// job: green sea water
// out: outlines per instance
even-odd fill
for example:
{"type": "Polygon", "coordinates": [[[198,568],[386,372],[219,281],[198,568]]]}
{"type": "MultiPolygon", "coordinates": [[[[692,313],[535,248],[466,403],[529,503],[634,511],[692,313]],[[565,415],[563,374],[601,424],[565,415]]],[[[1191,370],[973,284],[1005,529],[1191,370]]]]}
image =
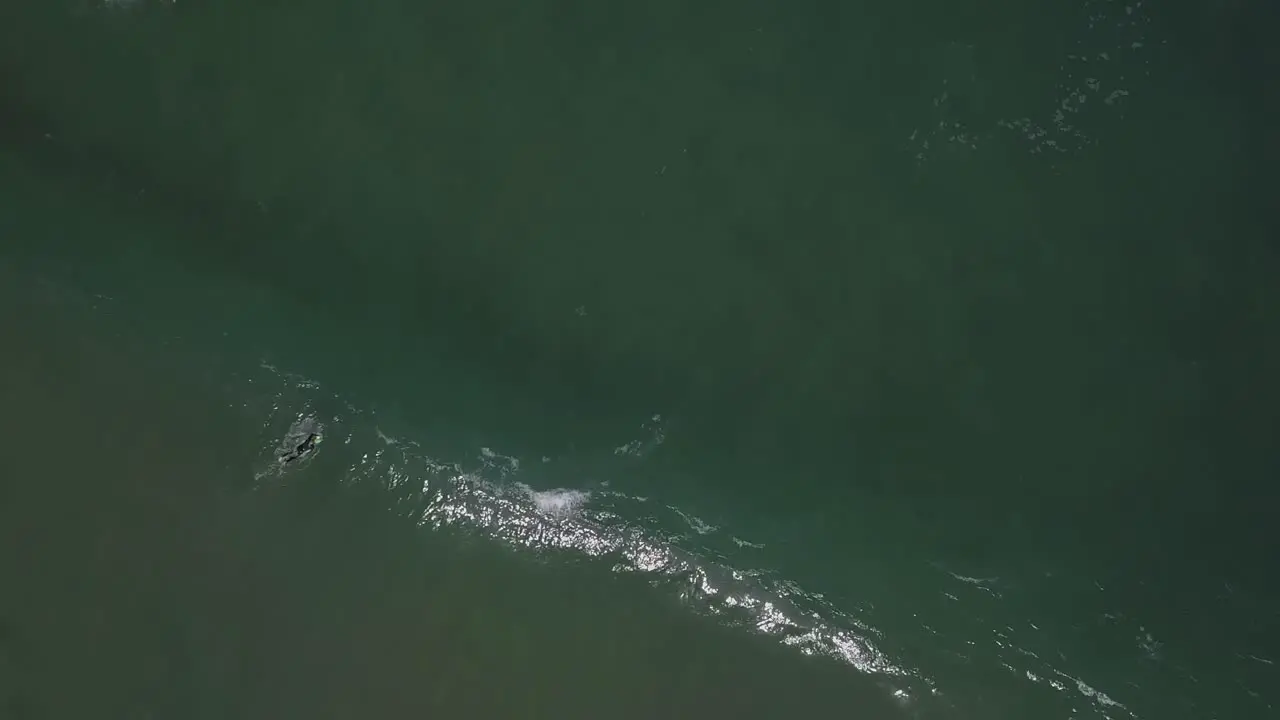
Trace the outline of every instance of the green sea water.
{"type": "Polygon", "coordinates": [[[1275,713],[1279,634],[1272,516],[1278,472],[1280,321],[1270,173],[1276,100],[1264,90],[1277,67],[1264,7],[1234,2],[1190,9],[1080,0],[1039,7],[829,3],[410,3],[13,2],[0,9],[0,401],[6,409],[0,445],[0,718],[498,717],[1247,718],[1275,713]],[[299,421],[322,427],[324,440],[305,462],[281,468],[276,448],[299,421]]]}

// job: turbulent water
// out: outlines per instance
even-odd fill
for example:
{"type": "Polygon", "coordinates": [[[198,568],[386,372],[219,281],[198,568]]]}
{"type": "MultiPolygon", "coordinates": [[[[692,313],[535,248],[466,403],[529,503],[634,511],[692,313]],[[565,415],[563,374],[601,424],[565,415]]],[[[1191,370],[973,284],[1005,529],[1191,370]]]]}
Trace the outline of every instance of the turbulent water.
{"type": "MultiPolygon", "coordinates": [[[[328,420],[343,444],[359,447],[359,457],[347,467],[347,482],[376,484],[395,496],[398,509],[426,527],[459,526],[489,535],[517,548],[538,551],[562,551],[610,560],[613,571],[652,574],[655,584],[676,589],[692,607],[775,637],[803,652],[831,656],[865,673],[919,678],[919,672],[899,666],[875,645],[876,629],[769,571],[733,565],[734,561],[751,561],[728,546],[758,547],[658,499],[610,491],[607,476],[585,487],[536,489],[522,482],[521,460],[482,446],[467,460],[439,460],[422,453],[415,441],[387,436],[368,415],[352,409],[349,421],[337,414],[328,420]]],[[[654,415],[647,428],[654,437],[626,442],[615,450],[618,455],[642,455],[640,448],[662,444],[661,415],[654,415]]],[[[302,424],[315,422],[310,399],[274,407],[292,421],[290,435],[302,424]]],[[[286,397],[291,389],[319,389],[304,379],[279,376],[286,397]]],[[[286,479],[271,462],[273,473],[261,475],[260,483],[286,479]]],[[[554,465],[538,474],[555,477],[554,465]]],[[[535,461],[551,466],[553,458],[543,457],[535,461]]],[[[907,697],[908,686],[896,691],[907,697]]]]}

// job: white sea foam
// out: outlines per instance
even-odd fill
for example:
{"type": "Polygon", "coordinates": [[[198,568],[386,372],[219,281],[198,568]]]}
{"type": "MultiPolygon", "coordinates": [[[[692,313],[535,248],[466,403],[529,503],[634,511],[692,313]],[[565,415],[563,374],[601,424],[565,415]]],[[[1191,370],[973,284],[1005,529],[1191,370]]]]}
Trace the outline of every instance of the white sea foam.
{"type": "Polygon", "coordinates": [[[547,515],[561,518],[570,516],[585,504],[591,497],[591,492],[561,488],[542,491],[536,491],[522,485],[528,493],[538,510],[547,515]]]}

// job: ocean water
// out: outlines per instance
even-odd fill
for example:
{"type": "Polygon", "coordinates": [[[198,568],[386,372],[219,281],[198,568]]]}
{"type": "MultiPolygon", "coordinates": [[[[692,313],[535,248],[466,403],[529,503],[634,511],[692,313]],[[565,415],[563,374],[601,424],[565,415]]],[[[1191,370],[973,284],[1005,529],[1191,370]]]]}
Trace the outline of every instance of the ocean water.
{"type": "Polygon", "coordinates": [[[1240,2],[1179,9],[1138,2],[1067,2],[1035,8],[810,3],[424,5],[417,3],[84,2],[9,2],[0,13],[0,348],[0,458],[0,717],[488,717],[1247,718],[1275,713],[1279,637],[1274,530],[1280,310],[1269,186],[1275,112],[1265,8],[1240,2]],[[300,426],[323,440],[296,463],[279,461],[300,426]]]}

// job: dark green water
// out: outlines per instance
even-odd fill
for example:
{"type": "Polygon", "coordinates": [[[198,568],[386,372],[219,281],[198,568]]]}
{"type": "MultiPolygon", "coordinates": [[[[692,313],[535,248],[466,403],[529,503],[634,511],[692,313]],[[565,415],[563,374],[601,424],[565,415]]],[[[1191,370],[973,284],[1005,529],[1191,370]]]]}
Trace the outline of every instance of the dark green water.
{"type": "Polygon", "coordinates": [[[1280,640],[1272,517],[1280,468],[1280,304],[1273,187],[1276,56],[1263,6],[1231,1],[1191,9],[1079,0],[1040,7],[828,3],[408,3],[12,2],[0,9],[0,401],[5,409],[0,454],[0,717],[490,717],[1247,718],[1274,714],[1280,640]],[[277,473],[273,451],[300,417],[323,424],[324,443],[306,464],[277,473]]]}

